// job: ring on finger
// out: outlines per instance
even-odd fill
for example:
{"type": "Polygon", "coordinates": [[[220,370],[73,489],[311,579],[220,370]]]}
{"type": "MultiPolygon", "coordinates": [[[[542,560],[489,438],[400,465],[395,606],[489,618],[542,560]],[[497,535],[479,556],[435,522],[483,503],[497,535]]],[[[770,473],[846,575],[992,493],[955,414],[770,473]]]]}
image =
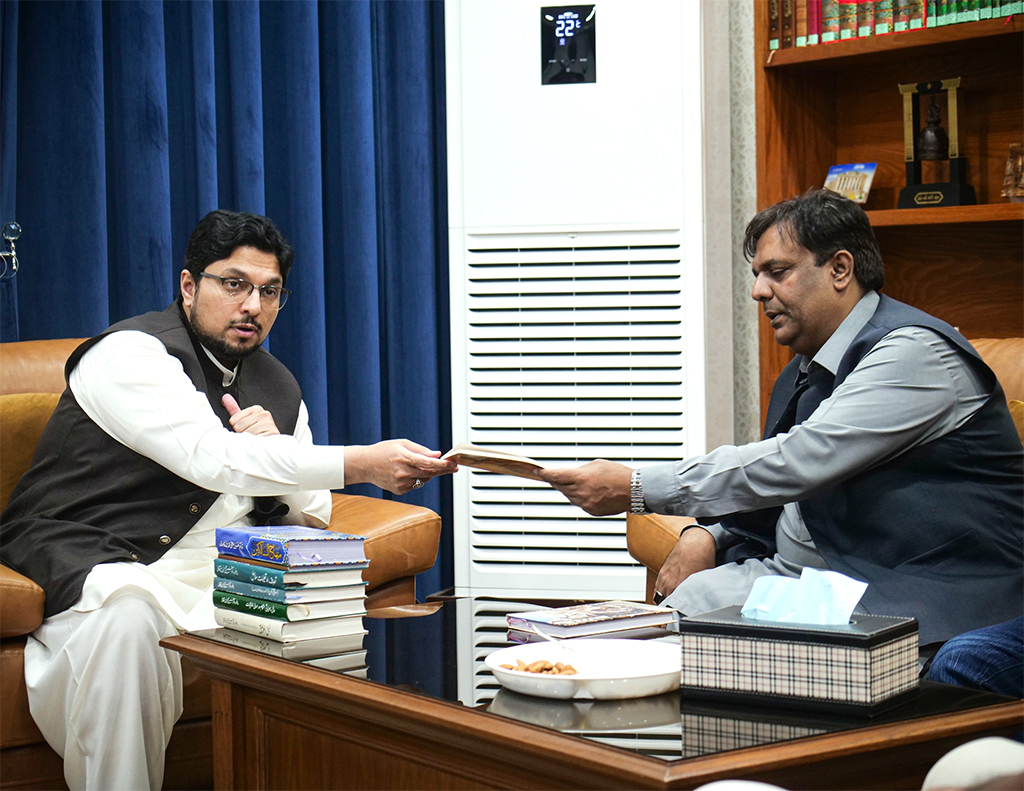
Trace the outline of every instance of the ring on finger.
{"type": "Polygon", "coordinates": [[[413,485],[412,489],[419,489],[423,487],[424,485],[424,481],[417,479],[413,485]]]}

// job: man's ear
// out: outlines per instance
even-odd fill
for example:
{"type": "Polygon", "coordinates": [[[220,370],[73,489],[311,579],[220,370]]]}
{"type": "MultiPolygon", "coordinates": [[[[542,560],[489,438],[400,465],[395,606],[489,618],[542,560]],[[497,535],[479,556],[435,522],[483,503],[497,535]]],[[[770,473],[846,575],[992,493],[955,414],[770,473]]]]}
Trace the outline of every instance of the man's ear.
{"type": "Polygon", "coordinates": [[[196,280],[187,269],[183,269],[180,274],[180,290],[183,306],[187,314],[195,300],[195,293],[197,286],[196,280]]]}
{"type": "Polygon", "coordinates": [[[855,265],[853,257],[847,250],[843,249],[835,253],[828,264],[832,278],[834,288],[839,292],[844,291],[857,281],[855,279],[854,269],[855,265]]]}

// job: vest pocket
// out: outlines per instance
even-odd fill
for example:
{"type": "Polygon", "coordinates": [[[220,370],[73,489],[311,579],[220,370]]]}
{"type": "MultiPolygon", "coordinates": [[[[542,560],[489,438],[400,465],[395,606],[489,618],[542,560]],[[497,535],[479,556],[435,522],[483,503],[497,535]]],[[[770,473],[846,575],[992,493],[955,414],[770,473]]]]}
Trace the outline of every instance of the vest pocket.
{"type": "Polygon", "coordinates": [[[965,533],[904,561],[894,566],[892,570],[900,570],[909,567],[916,567],[916,569],[930,569],[946,561],[957,557],[976,547],[980,543],[975,530],[972,528],[965,533]]]}

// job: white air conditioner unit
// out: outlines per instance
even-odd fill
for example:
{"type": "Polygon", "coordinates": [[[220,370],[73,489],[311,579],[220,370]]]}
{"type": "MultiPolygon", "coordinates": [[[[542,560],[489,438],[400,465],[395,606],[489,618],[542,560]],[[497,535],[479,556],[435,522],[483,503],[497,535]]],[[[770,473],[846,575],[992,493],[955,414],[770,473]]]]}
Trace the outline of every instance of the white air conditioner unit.
{"type": "MultiPolygon", "coordinates": [[[[606,0],[595,4],[556,6],[530,0],[449,0],[445,4],[448,138],[453,440],[509,450],[554,465],[571,465],[603,457],[636,466],[682,458],[732,440],[732,355],[727,4],[700,0],[606,0]],[[560,63],[571,80],[586,71],[595,81],[542,84],[542,74],[559,80],[560,63]],[[574,47],[572,36],[587,33],[586,46],[574,47]]],[[[465,469],[455,476],[455,579],[457,591],[642,598],[644,574],[625,549],[625,517],[591,518],[543,483],[465,469]]]]}

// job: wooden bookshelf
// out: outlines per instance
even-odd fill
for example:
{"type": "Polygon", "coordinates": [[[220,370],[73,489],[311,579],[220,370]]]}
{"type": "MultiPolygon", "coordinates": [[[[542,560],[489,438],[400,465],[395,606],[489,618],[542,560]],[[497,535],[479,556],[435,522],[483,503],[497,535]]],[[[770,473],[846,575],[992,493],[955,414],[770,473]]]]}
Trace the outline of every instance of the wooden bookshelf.
{"type": "MultiPolygon", "coordinates": [[[[760,209],[823,184],[830,165],[863,162],[878,163],[867,209],[886,263],[886,293],[950,322],[968,337],[1007,337],[1024,335],[1024,204],[1011,203],[1000,195],[1010,143],[1024,142],[1024,26],[1020,17],[1002,18],[778,51],[768,57],[768,2],[754,0],[757,149],[757,202],[760,209]],[[978,205],[897,210],[896,203],[905,181],[902,100],[897,84],[941,80],[960,76],[959,106],[961,146],[968,163],[968,179],[977,193],[978,205]]],[[[762,318],[759,330],[762,417],[775,379],[792,355],[774,342],[773,332],[762,318]]],[[[925,181],[948,179],[948,163],[926,163],[925,181]]]]}

